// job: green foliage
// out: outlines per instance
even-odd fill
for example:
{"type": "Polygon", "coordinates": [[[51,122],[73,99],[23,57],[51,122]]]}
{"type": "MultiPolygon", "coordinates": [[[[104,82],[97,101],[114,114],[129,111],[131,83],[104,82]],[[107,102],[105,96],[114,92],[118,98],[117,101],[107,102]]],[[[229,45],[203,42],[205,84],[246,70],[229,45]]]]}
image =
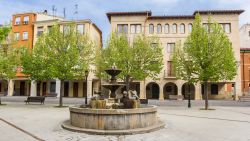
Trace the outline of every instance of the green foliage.
{"type": "Polygon", "coordinates": [[[122,70],[122,73],[118,77],[122,79],[127,76],[131,76],[136,80],[142,80],[148,77],[157,77],[161,70],[163,66],[163,60],[162,49],[157,39],[152,37],[150,38],[143,35],[139,35],[135,37],[133,42],[130,44],[126,35],[122,34],[112,33],[107,43],[107,47],[102,50],[99,54],[97,58],[97,67],[99,68],[98,75],[101,77],[105,77],[104,70],[114,65],[118,68],[122,70]],[[155,43],[153,47],[152,48],[152,43],[155,43]]]}
{"type": "Polygon", "coordinates": [[[53,79],[58,78],[56,79],[64,80],[83,79],[85,74],[84,75],[85,70],[89,69],[89,65],[93,63],[94,54],[93,53],[94,49],[93,44],[90,40],[86,35],[82,35],[76,32],[76,28],[75,24],[69,24],[66,31],[62,32],[59,25],[55,25],[51,30],[46,32],[41,35],[36,43],[34,48],[32,51],[28,49],[24,50],[24,54],[22,58],[23,73],[28,74],[32,80],[44,80],[53,79]]]}
{"type": "Polygon", "coordinates": [[[227,36],[224,32],[221,26],[217,23],[212,23],[210,17],[208,20],[208,31],[202,24],[200,15],[196,15],[195,20],[193,24],[193,29],[191,33],[186,40],[183,47],[179,44],[173,57],[173,61],[175,70],[177,77],[183,80],[190,82],[196,82],[201,81],[199,82],[209,81],[214,82],[224,80],[231,80],[235,77],[236,73],[236,61],[233,53],[232,46],[227,36]]]}
{"type": "Polygon", "coordinates": [[[9,33],[11,30],[11,28],[6,26],[2,26],[4,27],[0,27],[0,42],[1,44],[4,40],[5,42],[5,40],[9,34],[9,33]]]}
{"type": "Polygon", "coordinates": [[[16,70],[19,65],[20,67],[21,61],[20,62],[21,53],[19,49],[14,47],[14,42],[12,39],[12,38],[7,39],[7,35],[8,36],[10,32],[10,28],[8,27],[1,27],[0,30],[0,39],[1,43],[0,48],[0,79],[7,80],[14,78],[16,75],[16,70]]]}

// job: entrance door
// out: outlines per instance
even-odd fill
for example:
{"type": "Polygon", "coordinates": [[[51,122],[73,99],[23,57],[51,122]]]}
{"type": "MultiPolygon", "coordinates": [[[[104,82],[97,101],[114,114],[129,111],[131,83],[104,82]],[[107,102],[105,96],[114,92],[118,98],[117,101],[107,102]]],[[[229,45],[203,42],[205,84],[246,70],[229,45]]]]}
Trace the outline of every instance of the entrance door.
{"type": "Polygon", "coordinates": [[[20,96],[24,96],[25,94],[25,83],[26,82],[22,81],[20,83],[20,96]]]}
{"type": "Polygon", "coordinates": [[[73,85],[73,97],[78,97],[78,82],[74,82],[73,85]]]}
{"type": "Polygon", "coordinates": [[[40,84],[42,83],[38,82],[37,83],[37,87],[36,88],[37,92],[37,96],[40,96],[40,87],[41,85],[40,84]]]}
{"type": "Polygon", "coordinates": [[[46,89],[47,85],[47,84],[48,83],[44,82],[42,84],[42,95],[45,96],[46,95],[46,91],[47,87],[46,89]]]}
{"type": "Polygon", "coordinates": [[[159,99],[159,88],[157,84],[152,84],[152,98],[155,99],[159,99]]]}
{"type": "Polygon", "coordinates": [[[69,82],[64,82],[64,97],[68,97],[69,95],[69,82]]]}

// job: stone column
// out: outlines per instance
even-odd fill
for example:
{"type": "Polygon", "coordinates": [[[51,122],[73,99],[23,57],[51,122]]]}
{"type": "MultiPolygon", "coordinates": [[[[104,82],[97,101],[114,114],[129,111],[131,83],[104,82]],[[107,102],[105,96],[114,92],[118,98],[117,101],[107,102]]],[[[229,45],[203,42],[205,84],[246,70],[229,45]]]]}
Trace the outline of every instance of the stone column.
{"type": "Polygon", "coordinates": [[[164,96],[163,89],[164,86],[163,86],[162,82],[160,82],[159,89],[159,100],[164,100],[164,96]]]}
{"type": "Polygon", "coordinates": [[[195,86],[195,100],[202,100],[201,91],[201,84],[199,83],[198,82],[195,86]]]}
{"type": "Polygon", "coordinates": [[[88,78],[87,83],[87,95],[88,99],[92,98],[92,80],[89,80],[88,78]]]}
{"type": "Polygon", "coordinates": [[[146,89],[145,91],[146,88],[144,79],[143,81],[140,81],[140,99],[146,99],[146,89]]]}
{"type": "Polygon", "coordinates": [[[12,78],[10,81],[9,79],[8,86],[8,96],[13,96],[14,88],[14,80],[12,78]]]}
{"type": "Polygon", "coordinates": [[[31,81],[30,95],[31,96],[37,96],[37,82],[33,80],[34,81],[31,81]]]}
{"type": "MultiPolygon", "coordinates": [[[[177,95],[180,95],[181,97],[182,93],[182,84],[181,83],[177,83],[177,91],[178,89],[177,95]]],[[[177,99],[180,100],[182,99],[177,99]]],[[[184,98],[184,97],[183,96],[183,98],[184,98]]]]}
{"type": "Polygon", "coordinates": [[[57,97],[60,97],[60,93],[61,85],[61,81],[58,79],[56,79],[56,89],[57,97]]]}

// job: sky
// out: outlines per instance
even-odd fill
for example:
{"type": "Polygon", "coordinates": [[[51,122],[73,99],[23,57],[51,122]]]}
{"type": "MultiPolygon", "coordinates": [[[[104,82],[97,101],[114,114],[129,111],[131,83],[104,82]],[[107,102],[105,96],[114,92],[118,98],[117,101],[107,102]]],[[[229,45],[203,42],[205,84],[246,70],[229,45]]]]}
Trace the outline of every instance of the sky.
{"type": "Polygon", "coordinates": [[[250,0],[0,0],[0,24],[8,23],[11,19],[11,15],[15,13],[28,12],[41,12],[46,9],[52,15],[52,7],[54,4],[57,10],[56,14],[59,16],[63,16],[63,9],[66,8],[66,19],[70,20],[78,18],[78,20],[85,19],[90,19],[102,30],[104,43],[110,31],[110,24],[107,18],[106,14],[107,12],[128,11],[142,11],[151,10],[153,15],[191,15],[196,10],[223,10],[242,9],[246,11],[240,15],[240,26],[246,23],[250,23],[250,0]],[[78,13],[76,17],[75,11],[75,7],[76,3],[78,6],[78,13]]]}

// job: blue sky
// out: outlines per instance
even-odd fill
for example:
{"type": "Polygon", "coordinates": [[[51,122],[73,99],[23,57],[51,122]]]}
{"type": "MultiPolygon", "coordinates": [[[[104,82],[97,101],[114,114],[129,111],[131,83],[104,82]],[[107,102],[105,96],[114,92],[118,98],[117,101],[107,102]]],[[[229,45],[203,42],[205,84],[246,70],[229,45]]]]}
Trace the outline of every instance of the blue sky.
{"type": "Polygon", "coordinates": [[[9,22],[13,13],[27,12],[34,11],[42,11],[47,9],[49,13],[52,13],[52,5],[55,5],[57,9],[57,15],[62,16],[63,14],[63,8],[66,8],[66,19],[74,19],[74,5],[78,3],[78,19],[91,19],[102,30],[103,34],[103,38],[105,41],[110,30],[110,26],[108,20],[106,16],[106,12],[117,11],[140,11],[151,10],[154,15],[187,15],[192,14],[194,10],[207,10],[230,9],[242,9],[246,10],[240,17],[240,25],[245,23],[250,22],[250,0],[0,0],[0,24],[7,22],[9,22]]]}

